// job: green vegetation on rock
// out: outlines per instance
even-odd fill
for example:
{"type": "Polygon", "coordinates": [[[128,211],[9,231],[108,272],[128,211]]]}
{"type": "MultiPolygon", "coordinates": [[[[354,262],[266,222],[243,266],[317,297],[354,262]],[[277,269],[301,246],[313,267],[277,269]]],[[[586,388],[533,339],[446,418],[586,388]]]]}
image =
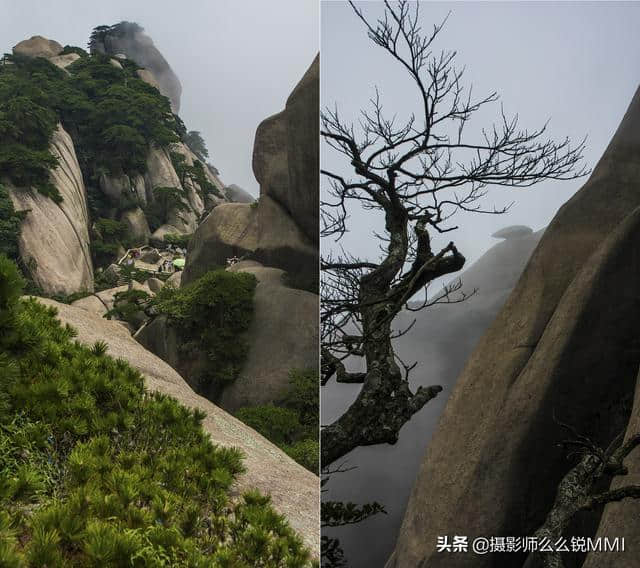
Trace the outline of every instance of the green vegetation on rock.
{"type": "Polygon", "coordinates": [[[107,311],[104,317],[108,319],[115,318],[128,323],[136,330],[146,318],[145,311],[146,307],[150,304],[151,296],[143,290],[136,289],[132,289],[121,292],[117,292],[114,297],[114,306],[111,310],[107,311]]]}
{"type": "Polygon", "coordinates": [[[291,370],[290,375],[290,388],[276,405],[272,404],[250,407],[244,407],[235,412],[238,418],[278,446],[296,461],[318,475],[319,459],[319,391],[318,372],[310,370],[291,370]]]}
{"type": "MultiPolygon", "coordinates": [[[[57,165],[57,159],[49,151],[49,144],[57,123],[61,123],[73,138],[79,162],[86,181],[97,184],[98,175],[106,172],[114,175],[144,173],[148,149],[153,145],[164,147],[179,140],[179,125],[171,110],[169,100],[137,76],[137,66],[131,61],[121,61],[122,69],[113,65],[110,57],[101,54],[85,55],[63,70],[43,58],[32,58],[16,55],[4,55],[5,64],[0,66],[0,174],[8,176],[16,186],[32,187],[58,201],[62,199],[48,179],[49,170],[57,165]]],[[[66,53],[83,51],[67,46],[66,53]]]]}
{"type": "Polygon", "coordinates": [[[198,390],[206,394],[213,400],[220,389],[237,377],[248,349],[242,335],[248,328],[253,316],[253,298],[257,280],[252,274],[238,272],[229,272],[223,269],[208,272],[200,278],[186,286],[178,288],[164,286],[154,299],[154,305],[159,313],[166,314],[169,325],[175,329],[180,338],[180,359],[197,364],[198,358],[204,356],[204,363],[193,367],[190,376],[198,385],[198,390]]]}
{"type": "Polygon", "coordinates": [[[90,245],[93,261],[96,266],[104,266],[113,262],[116,258],[120,247],[127,248],[128,241],[126,233],[127,229],[125,223],[106,218],[98,218],[94,224],[92,232],[93,233],[90,245]]]}
{"type": "Polygon", "coordinates": [[[183,139],[186,145],[202,160],[204,160],[209,157],[209,153],[204,140],[200,132],[192,130],[185,133],[183,139]]]}
{"type": "Polygon", "coordinates": [[[170,233],[165,235],[164,236],[164,243],[169,244],[183,248],[187,248],[188,244],[194,234],[178,234],[170,233]]]}
{"type": "Polygon", "coordinates": [[[208,194],[212,194],[218,197],[222,197],[221,193],[215,185],[208,180],[203,163],[199,160],[194,160],[192,166],[189,166],[186,161],[186,157],[182,154],[178,152],[170,152],[170,157],[175,171],[183,185],[188,181],[196,182],[201,198],[204,200],[208,194]]]}
{"type": "Polygon", "coordinates": [[[312,564],[298,537],[270,506],[267,498],[253,492],[231,503],[228,492],[235,477],[243,470],[239,451],[215,446],[201,427],[203,412],[188,410],[170,397],[145,391],[141,375],[124,361],[109,358],[107,345],[101,341],[89,348],[74,341],[75,330],[56,321],[54,309],[45,307],[33,299],[21,300],[22,282],[16,266],[4,256],[0,256],[0,567],[103,567],[134,566],[295,568],[312,564]]]}
{"type": "Polygon", "coordinates": [[[183,190],[178,187],[157,187],[153,189],[154,199],[146,208],[146,217],[151,231],[168,222],[171,213],[179,215],[180,212],[189,210],[189,206],[185,199],[186,197],[183,190]]]}
{"type": "Polygon", "coordinates": [[[4,254],[11,259],[15,260],[19,259],[18,241],[20,234],[21,224],[25,217],[27,212],[23,211],[16,211],[14,207],[8,191],[1,183],[0,185],[0,254],[4,254]]]}

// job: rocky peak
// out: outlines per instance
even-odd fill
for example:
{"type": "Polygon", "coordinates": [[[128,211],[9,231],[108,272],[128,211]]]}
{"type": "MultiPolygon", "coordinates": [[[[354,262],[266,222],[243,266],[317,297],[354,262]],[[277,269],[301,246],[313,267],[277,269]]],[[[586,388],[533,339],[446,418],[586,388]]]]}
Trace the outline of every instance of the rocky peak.
{"type": "Polygon", "coordinates": [[[170,99],[173,112],[178,113],[180,106],[180,100],[182,89],[180,81],[165,58],[156,47],[151,37],[144,33],[144,29],[136,23],[128,22],[121,22],[113,26],[101,26],[95,29],[91,39],[90,46],[91,51],[104,53],[120,58],[124,57],[130,59],[148,71],[142,79],[150,82],[155,81],[161,93],[170,99]]]}
{"type": "Polygon", "coordinates": [[[40,57],[51,58],[60,54],[63,50],[62,45],[55,41],[51,40],[39,35],[35,35],[28,39],[22,41],[13,47],[13,55],[22,55],[30,57],[40,57]]]}

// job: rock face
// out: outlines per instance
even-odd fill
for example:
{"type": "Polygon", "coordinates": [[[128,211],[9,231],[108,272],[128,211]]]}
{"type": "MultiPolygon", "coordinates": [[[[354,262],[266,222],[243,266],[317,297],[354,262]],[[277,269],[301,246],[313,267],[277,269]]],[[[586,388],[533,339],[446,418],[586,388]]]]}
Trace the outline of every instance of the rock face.
{"type": "MultiPolygon", "coordinates": [[[[265,267],[254,261],[241,261],[228,270],[253,273],[258,280],[254,298],[254,317],[245,338],[250,349],[237,379],[223,390],[214,402],[226,410],[234,411],[243,406],[254,406],[278,401],[289,388],[289,371],[295,369],[318,368],[318,296],[309,292],[286,287],[283,281],[284,272],[279,269],[265,267]]],[[[192,355],[186,360],[179,354],[180,339],[175,329],[167,323],[166,316],[160,315],[148,323],[135,334],[136,339],[143,345],[183,374],[188,381],[192,370],[205,363],[192,355]]]]}
{"type": "Polygon", "coordinates": [[[287,270],[290,285],[316,292],[318,283],[318,149],[319,145],[318,124],[318,57],[289,97],[284,111],[263,121],[257,130],[254,144],[253,163],[254,173],[260,184],[260,197],[257,204],[236,203],[217,206],[200,225],[190,243],[183,280],[186,284],[216,266],[225,266],[227,257],[238,256],[255,260],[265,265],[287,270]]]}
{"type": "Polygon", "coordinates": [[[235,184],[231,184],[224,189],[225,193],[229,201],[237,203],[251,203],[255,202],[255,198],[248,192],[242,188],[235,184]]]}
{"type": "Polygon", "coordinates": [[[267,119],[260,124],[256,132],[253,156],[253,172],[260,185],[260,194],[269,196],[281,205],[295,220],[309,240],[317,245],[319,233],[319,194],[317,190],[319,171],[319,123],[318,119],[319,97],[319,57],[316,58],[288,98],[285,110],[267,119]]]}
{"type": "Polygon", "coordinates": [[[37,35],[30,38],[31,39],[24,40],[13,47],[13,53],[16,55],[22,55],[30,57],[40,57],[51,58],[58,55],[63,49],[62,45],[53,40],[50,40],[42,36],[37,35]]]}
{"type": "Polygon", "coordinates": [[[52,137],[51,152],[59,158],[59,166],[50,172],[51,181],[63,197],[63,201],[58,204],[34,190],[17,189],[7,183],[15,210],[30,210],[22,224],[19,247],[21,257],[29,268],[31,279],[48,294],[69,294],[84,290],[93,291],[93,269],[89,245],[88,211],[86,190],[71,138],[59,124],[52,137]]]}
{"type": "Polygon", "coordinates": [[[126,211],[122,214],[121,221],[124,222],[127,228],[127,235],[134,240],[136,245],[147,244],[150,236],[150,231],[144,212],[138,207],[134,209],[126,211]]]}
{"type": "MultiPolygon", "coordinates": [[[[190,243],[182,283],[188,283],[196,279],[215,266],[226,266],[226,260],[234,256],[250,258],[265,265],[282,268],[293,276],[318,275],[317,250],[304,235],[297,225],[278,203],[267,196],[262,196],[258,206],[235,203],[218,205],[202,222],[190,243]]],[[[300,287],[308,289],[312,287],[313,279],[309,278],[300,287]]]]}
{"type": "Polygon", "coordinates": [[[58,55],[50,58],[51,63],[63,69],[64,69],[71,64],[81,58],[77,53],[68,53],[64,55],[58,55]]]}
{"type": "Polygon", "coordinates": [[[285,393],[289,386],[289,370],[294,369],[317,368],[318,362],[319,329],[318,314],[318,296],[309,292],[286,287],[282,282],[283,270],[264,267],[256,263],[246,265],[240,262],[229,269],[254,274],[258,281],[254,298],[254,317],[246,336],[249,347],[248,355],[238,378],[222,392],[219,405],[229,411],[234,411],[243,406],[254,406],[276,401],[285,393]]]}
{"type": "MultiPolygon", "coordinates": [[[[478,535],[531,535],[542,522],[553,502],[559,481],[572,465],[559,443],[568,436],[556,420],[566,423],[604,447],[627,426],[639,363],[640,299],[637,293],[640,282],[640,193],[638,187],[640,152],[640,95],[637,91],[611,143],[586,184],[559,211],[545,233],[512,294],[466,364],[440,420],[412,492],[394,554],[387,565],[400,567],[427,564],[431,567],[521,567],[525,560],[522,554],[476,556],[439,554],[435,551],[437,535],[466,534],[471,539],[478,535]]],[[[583,515],[567,533],[573,535],[593,535],[601,521],[605,531],[613,516],[638,539],[637,506],[607,507],[607,514],[600,520],[600,510],[583,515]]],[[[613,556],[591,561],[598,566],[621,566],[613,556]]]]}
{"type": "MultiPolygon", "coordinates": [[[[160,187],[173,187],[183,189],[184,191],[187,210],[175,210],[169,213],[166,231],[158,229],[154,232],[154,238],[161,239],[165,233],[191,234],[196,230],[199,220],[205,209],[205,204],[202,199],[195,183],[187,179],[183,185],[174,168],[168,151],[160,148],[151,148],[147,158],[147,169],[145,180],[147,198],[150,202],[155,199],[154,190],[160,187]]],[[[170,150],[185,156],[185,163],[191,167],[197,158],[184,144],[180,143],[174,145],[170,150]]],[[[223,185],[217,177],[205,165],[204,170],[210,182],[221,192],[223,185]]]]}
{"type": "MultiPolygon", "coordinates": [[[[348,464],[357,468],[332,477],[326,488],[325,499],[353,501],[359,503],[377,501],[384,505],[387,514],[375,516],[363,523],[323,531],[339,539],[351,568],[380,567],[393,550],[411,488],[418,472],[424,447],[428,442],[465,361],[502,306],[518,280],[531,254],[541,238],[543,231],[533,232],[527,227],[516,233],[500,229],[496,234],[508,234],[460,275],[464,292],[477,292],[460,304],[434,306],[421,312],[402,312],[394,323],[395,330],[405,329],[416,320],[409,333],[398,338],[394,343],[395,350],[404,361],[420,363],[411,374],[412,388],[440,384],[444,390],[405,425],[397,444],[358,448],[348,455],[348,464]]],[[[338,384],[332,379],[322,390],[322,423],[327,424],[339,417],[354,400],[359,390],[359,385],[338,384]]]]}
{"type": "Polygon", "coordinates": [[[121,34],[109,34],[104,37],[103,42],[96,45],[96,49],[114,56],[119,55],[124,55],[151,73],[161,93],[170,99],[173,112],[177,114],[180,108],[180,99],[182,88],[178,78],[166,60],[154,44],[153,40],[138,26],[125,22],[121,24],[121,34]]]}
{"type": "Polygon", "coordinates": [[[104,341],[109,345],[108,354],[113,357],[125,359],[145,376],[147,388],[174,397],[184,405],[202,410],[207,414],[202,425],[216,444],[240,448],[245,454],[244,464],[247,471],[236,481],[236,488],[239,493],[253,488],[270,495],[275,509],[286,517],[293,528],[300,534],[315,556],[319,557],[319,510],[318,501],[319,481],[317,477],[296,463],[279,449],[253,430],[205,399],[196,395],[181,377],[171,367],[137,343],[120,324],[89,313],[82,309],[46,299],[40,299],[41,303],[57,308],[59,320],[73,326],[78,332],[77,340],[90,346],[97,341],[104,341]]]}
{"type": "MultiPolygon", "coordinates": [[[[640,529],[636,520],[640,517],[640,502],[636,499],[627,499],[621,502],[606,505],[595,537],[624,538],[625,542],[625,551],[590,552],[582,568],[633,568],[637,563],[637,556],[628,551],[637,551],[640,546],[640,529]]],[[[611,485],[611,489],[629,485],[640,485],[640,453],[637,449],[624,461],[629,472],[628,475],[616,478],[611,485]]],[[[624,442],[633,436],[640,432],[640,374],[636,382],[636,389],[631,416],[625,433],[624,442]]]]}

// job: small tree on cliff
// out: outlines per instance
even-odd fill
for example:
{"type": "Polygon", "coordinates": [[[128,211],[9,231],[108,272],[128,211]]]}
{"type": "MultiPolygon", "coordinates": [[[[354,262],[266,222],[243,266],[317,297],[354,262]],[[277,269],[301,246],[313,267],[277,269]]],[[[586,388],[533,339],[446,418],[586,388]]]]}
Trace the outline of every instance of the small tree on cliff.
{"type": "Polygon", "coordinates": [[[438,385],[411,391],[408,379],[414,365],[406,365],[394,354],[392,321],[405,307],[414,311],[438,303],[449,303],[464,300],[458,285],[450,286],[431,299],[426,293],[427,285],[440,277],[461,270],[466,259],[451,241],[439,250],[432,250],[431,236],[456,230],[449,220],[457,211],[498,214],[509,208],[486,208],[481,204],[489,186],[528,187],[544,180],[569,180],[585,174],[584,168],[578,169],[585,141],[573,148],[567,138],[559,143],[545,138],[546,125],[534,131],[520,129],[516,117],[508,118],[501,109],[496,124],[469,137],[465,128],[476,111],[498,100],[496,92],[478,99],[462,83],[463,71],[454,66],[455,52],[434,53],[431,48],[445,22],[425,33],[420,25],[419,2],[384,2],[384,15],[373,24],[354,3],[349,2],[368,32],[369,39],[394,59],[408,73],[416,90],[421,111],[401,123],[385,115],[377,89],[369,110],[363,110],[357,127],[341,118],[336,107],[321,113],[321,134],[328,146],[345,157],[356,178],[348,179],[336,171],[320,170],[329,185],[328,198],[321,203],[322,235],[339,240],[348,229],[350,207],[358,206],[384,216],[385,234],[379,236],[382,254],[378,260],[359,259],[347,253],[331,254],[322,259],[322,384],[335,374],[337,381],[363,384],[355,401],[339,419],[322,429],[322,463],[325,467],[357,446],[396,442],[400,428],[442,389],[438,385]],[[367,368],[361,373],[347,373],[343,360],[352,356],[363,358],[367,368]],[[423,289],[427,299],[417,307],[407,303],[423,289]]]}

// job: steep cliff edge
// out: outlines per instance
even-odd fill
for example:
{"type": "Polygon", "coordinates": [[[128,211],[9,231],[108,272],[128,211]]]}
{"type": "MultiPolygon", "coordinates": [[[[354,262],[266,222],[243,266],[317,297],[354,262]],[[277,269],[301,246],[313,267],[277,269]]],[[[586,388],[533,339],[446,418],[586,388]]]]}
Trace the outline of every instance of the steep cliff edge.
{"type": "MultiPolygon", "coordinates": [[[[430,566],[521,567],[526,557],[522,554],[474,556],[437,554],[437,536],[446,534],[530,536],[542,523],[554,500],[558,483],[569,468],[565,449],[557,446],[566,436],[557,420],[566,423],[604,447],[628,425],[639,362],[638,349],[640,301],[636,292],[640,283],[638,164],[640,160],[640,95],[637,91],[617,131],[588,181],[558,212],[539,243],[514,291],[467,363],[446,406],[414,486],[394,554],[387,566],[412,566],[423,562],[430,566]]],[[[570,531],[574,535],[593,536],[600,521],[601,510],[580,517],[570,531]]],[[[622,514],[636,540],[638,527],[626,515],[637,515],[637,502],[618,508],[608,507],[608,515],[622,514]]]]}
{"type": "Polygon", "coordinates": [[[121,22],[113,26],[101,26],[95,30],[90,43],[90,50],[115,56],[123,55],[134,61],[142,68],[151,73],[151,77],[146,77],[143,72],[141,78],[152,84],[156,83],[161,93],[170,99],[173,112],[177,114],[180,109],[180,100],[182,89],[180,81],[164,57],[156,47],[151,37],[144,33],[143,28],[137,24],[129,22],[121,22]]]}
{"type": "Polygon", "coordinates": [[[28,212],[22,224],[19,240],[20,254],[34,283],[48,294],[70,294],[81,291],[93,291],[93,268],[89,244],[89,216],[87,202],[87,194],[72,140],[62,126],[58,125],[51,139],[51,153],[59,159],[59,165],[50,173],[51,181],[62,197],[61,203],[55,203],[49,198],[34,190],[17,189],[8,184],[15,209],[28,212]]]}

